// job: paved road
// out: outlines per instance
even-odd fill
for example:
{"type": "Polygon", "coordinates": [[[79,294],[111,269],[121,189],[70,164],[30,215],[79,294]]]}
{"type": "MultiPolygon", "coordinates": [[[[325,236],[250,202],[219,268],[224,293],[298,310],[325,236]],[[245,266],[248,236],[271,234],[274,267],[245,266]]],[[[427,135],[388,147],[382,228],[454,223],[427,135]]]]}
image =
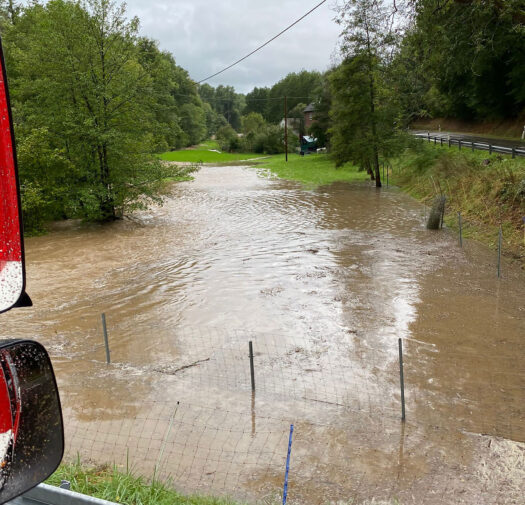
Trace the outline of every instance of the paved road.
{"type": "Polygon", "coordinates": [[[448,140],[449,135],[451,140],[461,140],[466,142],[470,142],[490,144],[505,147],[521,149],[525,148],[525,141],[515,140],[511,140],[503,138],[493,137],[486,137],[475,134],[442,131],[416,130],[412,130],[414,134],[430,134],[431,137],[442,137],[448,140]]]}

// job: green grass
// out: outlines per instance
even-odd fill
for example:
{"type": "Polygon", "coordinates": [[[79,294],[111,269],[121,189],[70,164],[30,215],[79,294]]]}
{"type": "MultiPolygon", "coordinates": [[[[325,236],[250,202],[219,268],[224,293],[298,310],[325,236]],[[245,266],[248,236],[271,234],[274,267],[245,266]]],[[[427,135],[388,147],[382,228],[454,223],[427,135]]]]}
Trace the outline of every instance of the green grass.
{"type": "Polygon", "coordinates": [[[283,179],[297,181],[309,186],[314,186],[327,185],[336,182],[351,182],[368,180],[368,175],[364,172],[359,172],[357,168],[351,164],[347,164],[337,169],[332,161],[327,154],[312,154],[304,156],[293,154],[288,154],[288,162],[285,161],[285,154],[271,156],[268,160],[264,160],[261,165],[263,168],[267,168],[271,173],[283,179]]]}
{"type": "Polygon", "coordinates": [[[216,140],[212,140],[210,139],[199,144],[197,147],[203,149],[215,149],[220,150],[220,148],[219,144],[216,140]]]}
{"type": "MultiPolygon", "coordinates": [[[[200,163],[224,163],[245,160],[261,156],[251,153],[227,153],[210,151],[206,149],[190,149],[166,152],[159,155],[159,158],[166,161],[200,163]]],[[[215,149],[215,147],[211,147],[211,149],[215,149]]]]}
{"type": "Polygon", "coordinates": [[[107,465],[91,468],[84,466],[78,463],[62,464],[58,469],[45,483],[52,485],[59,486],[62,479],[71,482],[71,490],[88,495],[114,502],[130,505],[235,505],[233,500],[196,495],[192,496],[185,496],[172,489],[167,485],[155,480],[149,484],[144,478],[136,476],[130,471],[120,471],[114,466],[107,465]]]}

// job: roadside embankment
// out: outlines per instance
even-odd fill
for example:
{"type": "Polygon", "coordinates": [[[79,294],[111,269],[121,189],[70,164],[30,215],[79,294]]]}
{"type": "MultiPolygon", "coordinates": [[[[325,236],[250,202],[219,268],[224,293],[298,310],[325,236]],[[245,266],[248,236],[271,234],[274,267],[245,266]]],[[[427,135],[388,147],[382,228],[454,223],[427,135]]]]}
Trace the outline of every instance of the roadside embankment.
{"type": "Polygon", "coordinates": [[[443,194],[447,196],[445,224],[452,229],[458,229],[458,211],[461,214],[464,226],[463,235],[483,242],[496,248],[498,240],[498,227],[502,225],[503,235],[503,253],[521,261],[525,266],[525,222],[525,159],[513,159],[509,156],[494,155],[490,156],[484,152],[457,151],[448,148],[420,143],[393,161],[391,181],[424,203],[430,204],[436,195],[443,194]]]}
{"type": "Polygon", "coordinates": [[[425,130],[438,131],[439,127],[443,131],[457,132],[514,139],[520,139],[525,125],[525,117],[521,117],[517,119],[479,122],[472,122],[450,118],[421,119],[416,121],[411,124],[411,129],[421,129],[425,130]]]}

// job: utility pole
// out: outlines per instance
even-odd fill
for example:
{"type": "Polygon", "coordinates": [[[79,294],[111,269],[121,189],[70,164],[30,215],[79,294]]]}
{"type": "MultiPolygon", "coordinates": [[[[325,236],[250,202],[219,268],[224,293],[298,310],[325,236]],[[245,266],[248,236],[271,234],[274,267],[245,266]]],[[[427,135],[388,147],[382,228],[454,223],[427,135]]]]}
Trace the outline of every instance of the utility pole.
{"type": "Polygon", "coordinates": [[[285,96],[284,99],[284,119],[285,125],[284,123],[285,133],[285,157],[286,163],[288,160],[288,146],[287,125],[287,96],[285,96]]]}

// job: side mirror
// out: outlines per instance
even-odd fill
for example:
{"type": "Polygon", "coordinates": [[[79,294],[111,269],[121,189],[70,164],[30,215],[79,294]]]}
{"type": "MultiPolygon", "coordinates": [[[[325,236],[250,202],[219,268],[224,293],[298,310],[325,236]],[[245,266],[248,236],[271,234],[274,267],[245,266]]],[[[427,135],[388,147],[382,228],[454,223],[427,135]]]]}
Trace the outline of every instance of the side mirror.
{"type": "Polygon", "coordinates": [[[31,301],[25,292],[25,269],[21,209],[17,168],[14,136],[4,60],[2,47],[0,41],[0,59],[1,63],[0,86],[0,312],[6,311],[15,306],[31,306],[31,301]]]}
{"type": "Polygon", "coordinates": [[[16,340],[0,342],[0,505],[25,492],[49,477],[57,468],[62,458],[64,447],[63,428],[60,403],[57,386],[49,357],[44,347],[37,342],[16,340]]]}

